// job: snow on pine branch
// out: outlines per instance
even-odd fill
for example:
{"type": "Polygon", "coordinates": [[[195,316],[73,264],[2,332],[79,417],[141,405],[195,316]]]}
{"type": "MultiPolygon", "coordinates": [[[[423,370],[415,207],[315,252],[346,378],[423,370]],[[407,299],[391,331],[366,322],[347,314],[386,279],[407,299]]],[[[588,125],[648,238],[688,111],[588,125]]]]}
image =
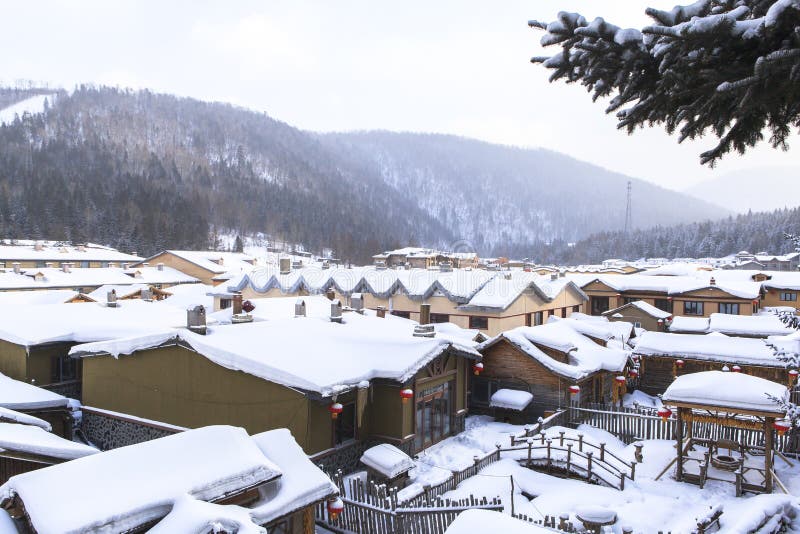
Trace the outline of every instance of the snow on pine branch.
{"type": "Polygon", "coordinates": [[[561,12],[553,22],[530,21],[529,26],[545,31],[540,44],[545,47],[560,46],[560,52],[549,56],[534,57],[531,61],[552,70],[551,79],[583,84],[595,99],[611,97],[606,113],[616,112],[620,127],[631,133],[640,126],[660,124],[670,133],[679,132],[678,142],[699,137],[710,131],[719,139],[718,145],[701,155],[701,163],[713,164],[725,154],[734,150],[743,153],[764,139],[763,131],[768,130],[773,147],[785,149],[791,127],[800,125],[800,107],[798,85],[800,81],[800,0],[702,0],[666,11],[649,8],[645,11],[654,21],[642,29],[623,29],[598,17],[590,22],[580,14],[561,12]]]}

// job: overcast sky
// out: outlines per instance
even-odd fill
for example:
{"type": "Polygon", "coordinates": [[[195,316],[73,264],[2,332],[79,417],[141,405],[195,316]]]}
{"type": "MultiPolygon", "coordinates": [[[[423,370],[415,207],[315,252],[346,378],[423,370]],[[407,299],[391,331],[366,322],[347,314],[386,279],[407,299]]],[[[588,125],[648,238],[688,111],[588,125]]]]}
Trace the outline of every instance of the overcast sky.
{"type": "Polygon", "coordinates": [[[715,144],[713,138],[680,144],[659,130],[646,130],[630,136],[616,130],[614,117],[603,114],[604,104],[594,104],[582,87],[547,83],[547,70],[529,63],[529,57],[543,53],[537,44],[541,34],[527,27],[527,19],[552,20],[559,10],[577,11],[588,17],[602,16],[617,25],[639,27],[647,23],[644,7],[671,8],[677,0],[407,0],[396,2],[368,0],[130,1],[36,0],[3,4],[4,29],[0,36],[0,78],[5,84],[20,79],[40,80],[70,89],[83,81],[150,89],[209,100],[226,101],[260,111],[299,127],[318,131],[372,129],[451,133],[512,145],[548,148],[677,190],[730,171],[776,165],[800,167],[800,139],[795,138],[792,151],[785,153],[763,146],[744,157],[729,156],[713,172],[699,165],[699,153],[715,144]]]}

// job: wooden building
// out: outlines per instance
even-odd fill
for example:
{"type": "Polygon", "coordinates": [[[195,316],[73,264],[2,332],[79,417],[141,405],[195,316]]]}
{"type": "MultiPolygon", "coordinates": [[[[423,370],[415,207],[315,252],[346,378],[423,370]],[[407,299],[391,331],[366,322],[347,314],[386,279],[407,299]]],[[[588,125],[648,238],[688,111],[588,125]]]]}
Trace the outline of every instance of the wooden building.
{"type": "Polygon", "coordinates": [[[637,328],[642,328],[649,331],[664,331],[672,318],[672,313],[660,309],[642,300],[637,300],[622,305],[602,313],[601,315],[609,320],[614,322],[621,321],[631,323],[637,328]]]}
{"type": "Polygon", "coordinates": [[[471,394],[471,408],[489,409],[491,396],[500,389],[522,390],[531,393],[533,397],[524,414],[528,421],[535,421],[537,417],[577,401],[582,404],[593,402],[610,402],[618,400],[622,386],[614,379],[625,371],[628,362],[628,354],[625,350],[607,347],[597,340],[603,336],[598,332],[593,339],[580,333],[566,321],[556,321],[533,327],[519,327],[502,333],[479,345],[478,349],[483,356],[483,370],[480,375],[473,378],[471,394]]]}
{"type": "Polygon", "coordinates": [[[208,251],[165,250],[138,263],[133,264],[132,267],[137,268],[147,264],[153,265],[161,264],[179,271],[197,279],[204,284],[214,285],[214,278],[227,273],[240,273],[252,271],[256,264],[255,258],[242,253],[230,252],[208,251]]]}
{"type": "Polygon", "coordinates": [[[70,263],[76,267],[87,268],[101,268],[108,267],[113,264],[132,263],[142,259],[134,253],[127,254],[111,248],[93,244],[73,244],[68,242],[32,240],[1,240],[0,245],[0,267],[9,269],[15,266],[25,269],[31,268],[43,268],[50,264],[54,266],[59,266],[64,263],[70,263]]]}

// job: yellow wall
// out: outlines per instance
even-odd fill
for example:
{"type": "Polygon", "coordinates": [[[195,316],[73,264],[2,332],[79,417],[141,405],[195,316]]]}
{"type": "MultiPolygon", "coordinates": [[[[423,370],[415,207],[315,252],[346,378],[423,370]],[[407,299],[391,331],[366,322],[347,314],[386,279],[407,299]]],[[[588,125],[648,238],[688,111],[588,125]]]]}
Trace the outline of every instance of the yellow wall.
{"type": "Polygon", "coordinates": [[[168,252],[163,252],[148,260],[149,265],[153,266],[162,263],[166,266],[171,267],[190,276],[197,278],[204,284],[215,284],[212,280],[218,273],[210,271],[168,252]]]}

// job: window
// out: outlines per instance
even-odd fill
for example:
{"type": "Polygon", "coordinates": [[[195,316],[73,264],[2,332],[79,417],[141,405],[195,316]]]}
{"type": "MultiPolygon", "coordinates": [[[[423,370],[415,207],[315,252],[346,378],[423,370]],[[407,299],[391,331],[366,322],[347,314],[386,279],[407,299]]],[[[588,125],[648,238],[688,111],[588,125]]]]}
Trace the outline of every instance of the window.
{"type": "Polygon", "coordinates": [[[637,301],[642,299],[640,299],[635,297],[624,297],[623,300],[623,304],[629,304],[637,301]]]}
{"type": "Polygon", "coordinates": [[[719,303],[719,313],[726,314],[739,315],[739,303],[719,303]]]}
{"type": "Polygon", "coordinates": [[[550,309],[552,310],[547,310],[548,317],[555,315],[555,309],[550,309]]]}
{"type": "Polygon", "coordinates": [[[671,300],[667,299],[655,299],[654,302],[655,307],[665,312],[672,313],[673,309],[673,304],[671,300]]]}
{"type": "Polygon", "coordinates": [[[356,414],[355,403],[351,403],[347,404],[343,404],[343,410],[334,422],[334,446],[342,444],[355,439],[356,423],[356,414]]]}
{"type": "Polygon", "coordinates": [[[783,301],[790,301],[794,302],[797,301],[797,293],[793,292],[787,292],[789,291],[785,292],[781,292],[780,295],[780,300],[783,301]]]}
{"type": "Polygon", "coordinates": [[[439,385],[422,390],[417,398],[415,423],[416,427],[415,446],[417,451],[439,441],[450,435],[452,411],[451,392],[454,388],[454,382],[450,381],[439,385]]]}
{"type": "Polygon", "coordinates": [[[533,325],[536,326],[543,324],[543,313],[544,312],[540,311],[532,314],[533,316],[533,325]]]}
{"type": "Polygon", "coordinates": [[[435,323],[445,323],[449,322],[449,314],[431,313],[430,316],[430,323],[434,324],[435,323]]]}
{"type": "Polygon", "coordinates": [[[476,316],[470,316],[469,321],[469,329],[479,329],[483,330],[488,329],[488,317],[476,316]]]}
{"type": "Polygon", "coordinates": [[[67,355],[51,358],[51,382],[59,382],[77,379],[77,364],[75,359],[71,358],[67,355]]]}
{"type": "Polygon", "coordinates": [[[703,308],[703,303],[698,301],[684,301],[684,315],[688,315],[703,316],[704,313],[703,308]]]}
{"type": "Polygon", "coordinates": [[[576,305],[572,307],[572,311],[573,313],[577,313],[580,312],[580,305],[576,305]]]}
{"type": "Polygon", "coordinates": [[[220,308],[221,310],[230,308],[232,305],[232,299],[226,298],[221,298],[220,301],[220,308]]]}
{"type": "Polygon", "coordinates": [[[561,308],[561,316],[562,318],[566,318],[567,316],[567,309],[568,308],[565,307],[561,308]]]}
{"type": "Polygon", "coordinates": [[[80,263],[80,267],[83,268],[89,268],[90,266],[90,262],[88,261],[81,261],[80,263]]]}
{"type": "Polygon", "coordinates": [[[488,405],[492,394],[496,392],[497,386],[492,380],[485,377],[472,377],[471,400],[472,403],[483,405],[488,405]]]}
{"type": "Polygon", "coordinates": [[[35,263],[35,268],[45,268],[46,266],[46,262],[42,260],[37,260],[35,263]]]}
{"type": "Polygon", "coordinates": [[[634,327],[638,329],[641,328],[642,328],[641,322],[637,321],[634,322],[634,327]]]}
{"type": "Polygon", "coordinates": [[[107,261],[101,261],[100,264],[101,268],[108,268],[109,266],[109,262],[107,261]]]}
{"type": "Polygon", "coordinates": [[[410,319],[410,312],[406,311],[391,310],[391,315],[407,319],[410,319]]]}
{"type": "Polygon", "coordinates": [[[609,309],[609,297],[595,297],[590,297],[591,309],[591,315],[600,315],[609,309]]]}

